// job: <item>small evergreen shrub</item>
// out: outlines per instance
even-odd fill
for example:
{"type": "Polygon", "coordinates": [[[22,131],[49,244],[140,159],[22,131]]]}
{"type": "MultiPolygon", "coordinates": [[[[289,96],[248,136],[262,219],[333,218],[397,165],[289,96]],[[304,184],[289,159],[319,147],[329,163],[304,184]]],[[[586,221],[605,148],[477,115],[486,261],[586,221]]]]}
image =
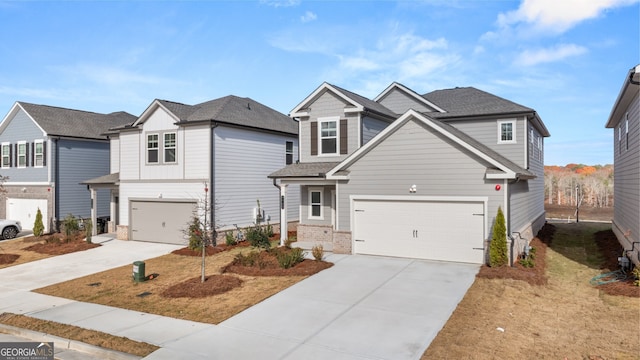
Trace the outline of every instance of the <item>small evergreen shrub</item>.
{"type": "Polygon", "coordinates": [[[194,250],[201,249],[203,244],[203,232],[202,225],[199,218],[196,216],[194,216],[189,224],[188,230],[189,242],[189,246],[188,244],[189,249],[194,250]]]}
{"type": "Polygon", "coordinates": [[[492,239],[489,246],[489,267],[496,267],[503,266],[508,264],[508,255],[506,231],[506,227],[504,215],[500,207],[499,206],[494,223],[493,230],[492,239]]]}
{"type": "Polygon", "coordinates": [[[65,218],[63,222],[64,229],[65,233],[65,242],[69,242],[72,238],[72,236],[76,234],[79,230],[79,226],[78,221],[72,214],[68,214],[65,218]]]}
{"type": "Polygon", "coordinates": [[[39,237],[43,234],[44,230],[44,228],[41,210],[38,207],[37,211],[33,229],[34,236],[39,237]]]}
{"type": "Polygon", "coordinates": [[[267,233],[262,227],[258,226],[253,226],[246,230],[245,235],[247,240],[251,246],[259,248],[269,249],[271,246],[267,233]]]}
{"type": "Polygon", "coordinates": [[[531,247],[528,254],[522,254],[522,258],[518,261],[523,267],[528,268],[533,268],[535,265],[535,259],[536,249],[535,247],[531,247]]]}
{"type": "Polygon", "coordinates": [[[261,256],[259,251],[252,251],[245,255],[242,253],[237,254],[234,258],[234,264],[236,264],[247,267],[257,267],[263,269],[268,265],[265,261],[261,256]]]}
{"type": "Polygon", "coordinates": [[[276,252],[276,257],[279,264],[281,268],[286,269],[290,268],[303,261],[305,255],[304,251],[300,248],[294,248],[289,250],[281,251],[276,252]]]}
{"type": "Polygon", "coordinates": [[[225,235],[225,241],[226,245],[231,246],[236,245],[237,243],[237,241],[233,233],[233,231],[227,231],[225,235]]]}
{"type": "Polygon", "coordinates": [[[322,261],[324,256],[324,250],[322,245],[317,245],[312,248],[312,254],[315,260],[318,261],[322,261]]]}
{"type": "Polygon", "coordinates": [[[632,273],[635,278],[634,285],[636,286],[640,286],[640,267],[635,267],[632,273]]]}

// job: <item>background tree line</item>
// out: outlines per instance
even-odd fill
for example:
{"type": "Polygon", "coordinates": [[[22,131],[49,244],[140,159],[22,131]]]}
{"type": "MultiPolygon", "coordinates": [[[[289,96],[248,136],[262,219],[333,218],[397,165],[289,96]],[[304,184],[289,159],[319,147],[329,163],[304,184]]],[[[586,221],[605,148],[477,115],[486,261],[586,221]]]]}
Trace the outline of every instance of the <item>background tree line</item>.
{"type": "Polygon", "coordinates": [[[577,201],[583,206],[598,207],[609,207],[613,206],[613,165],[599,165],[591,166],[580,164],[569,164],[563,167],[561,166],[544,166],[546,203],[550,204],[567,205],[575,206],[577,201]]]}

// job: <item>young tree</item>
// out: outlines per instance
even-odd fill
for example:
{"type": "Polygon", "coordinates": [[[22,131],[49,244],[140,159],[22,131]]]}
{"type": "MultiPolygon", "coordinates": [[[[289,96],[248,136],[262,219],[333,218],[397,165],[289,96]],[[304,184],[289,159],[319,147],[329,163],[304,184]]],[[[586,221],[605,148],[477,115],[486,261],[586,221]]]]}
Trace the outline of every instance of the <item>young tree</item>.
{"type": "Polygon", "coordinates": [[[508,254],[506,234],[506,227],[504,215],[500,207],[499,206],[494,223],[493,230],[492,239],[489,246],[490,253],[489,266],[492,267],[497,267],[509,264],[508,263],[508,254]]]}
{"type": "Polygon", "coordinates": [[[38,207],[37,211],[33,229],[34,236],[39,237],[43,234],[44,228],[41,210],[38,207]]]}

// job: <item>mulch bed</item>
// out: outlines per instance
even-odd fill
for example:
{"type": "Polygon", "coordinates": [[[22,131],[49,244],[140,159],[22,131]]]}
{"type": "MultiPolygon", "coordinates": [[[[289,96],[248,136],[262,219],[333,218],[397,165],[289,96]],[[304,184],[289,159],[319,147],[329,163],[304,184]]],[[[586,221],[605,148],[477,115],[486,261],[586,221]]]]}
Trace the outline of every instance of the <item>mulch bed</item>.
{"type": "MultiPolygon", "coordinates": [[[[612,230],[607,230],[598,232],[595,235],[595,241],[599,248],[604,259],[604,261],[601,267],[604,271],[602,272],[609,272],[619,269],[618,258],[622,255],[623,249],[612,230]]],[[[630,273],[629,276],[626,280],[600,285],[596,287],[609,295],[618,295],[632,297],[640,297],[640,287],[633,284],[634,280],[633,276],[630,273]]]]}
{"type": "MultiPolygon", "coordinates": [[[[208,245],[205,249],[205,256],[210,256],[239,247],[250,247],[249,243],[247,241],[243,241],[235,245],[219,244],[215,246],[208,245]]],[[[172,251],[173,254],[185,256],[202,256],[202,249],[193,250],[188,247],[185,247],[172,251]]]]}
{"type": "Polygon", "coordinates": [[[242,281],[239,277],[224,275],[212,275],[205,277],[205,282],[201,282],[201,277],[196,277],[172,286],[163,291],[161,295],[168,298],[178,298],[182,297],[197,298],[201,298],[221,294],[231,290],[242,285],[242,281]]]}
{"type": "Polygon", "coordinates": [[[0,265],[12,264],[14,262],[20,257],[20,255],[14,254],[0,254],[0,265]]]}
{"type": "Polygon", "coordinates": [[[222,269],[222,273],[232,273],[250,276],[309,276],[333,266],[333,263],[306,259],[292,267],[287,269],[281,268],[274,254],[266,251],[263,251],[259,253],[261,267],[256,266],[254,267],[240,265],[236,259],[222,269]]]}
{"type": "Polygon", "coordinates": [[[83,251],[101,246],[100,244],[88,243],[85,241],[82,235],[76,235],[66,242],[65,235],[57,233],[49,235],[41,236],[38,240],[45,240],[45,242],[32,245],[23,249],[49,255],[61,255],[79,251],[83,251]]]}

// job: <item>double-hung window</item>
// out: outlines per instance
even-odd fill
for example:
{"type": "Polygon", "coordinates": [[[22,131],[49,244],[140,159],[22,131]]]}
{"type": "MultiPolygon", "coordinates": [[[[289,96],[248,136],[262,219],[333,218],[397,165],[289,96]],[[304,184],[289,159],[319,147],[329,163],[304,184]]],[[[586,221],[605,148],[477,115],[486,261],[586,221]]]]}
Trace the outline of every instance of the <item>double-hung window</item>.
{"type": "Polygon", "coordinates": [[[322,189],[309,189],[309,210],[308,219],[323,219],[322,202],[322,189]]]}
{"type": "Polygon", "coordinates": [[[35,141],[34,144],[33,152],[34,158],[34,166],[37,167],[42,167],[44,164],[44,148],[43,141],[39,140],[41,141],[35,141]]]}
{"type": "Polygon", "coordinates": [[[18,160],[17,162],[19,167],[23,168],[27,166],[27,146],[26,142],[19,142],[18,145],[17,150],[17,154],[18,160]]]}
{"type": "Polygon", "coordinates": [[[293,142],[291,141],[286,141],[285,155],[286,161],[285,159],[286,165],[292,164],[293,162],[293,155],[294,149],[293,142]]]}
{"type": "Polygon", "coordinates": [[[337,119],[334,120],[326,120],[320,121],[320,142],[321,154],[338,154],[338,123],[337,119]]]}
{"type": "Polygon", "coordinates": [[[7,168],[11,167],[11,145],[7,143],[3,143],[1,146],[1,155],[2,159],[1,166],[3,168],[7,168]]]}
{"type": "Polygon", "coordinates": [[[515,121],[510,120],[508,121],[498,121],[498,143],[516,143],[516,132],[515,121]]]}
{"type": "Polygon", "coordinates": [[[147,134],[147,163],[159,163],[159,134],[147,134]]]}
{"type": "Polygon", "coordinates": [[[164,141],[163,145],[164,149],[164,163],[176,163],[176,135],[175,131],[170,133],[164,133],[164,141]]]}

